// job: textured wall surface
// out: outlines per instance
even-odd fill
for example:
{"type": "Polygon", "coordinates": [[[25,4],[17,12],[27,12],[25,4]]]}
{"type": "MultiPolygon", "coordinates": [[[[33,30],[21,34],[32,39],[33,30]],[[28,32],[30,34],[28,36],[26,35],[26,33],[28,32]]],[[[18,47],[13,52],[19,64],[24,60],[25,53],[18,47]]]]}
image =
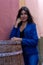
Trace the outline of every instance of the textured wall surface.
{"type": "Polygon", "coordinates": [[[19,6],[19,1],[17,0],[0,0],[0,40],[4,40],[9,38],[8,37],[12,27],[14,24],[16,17],[19,6]]]}
{"type": "Polygon", "coordinates": [[[34,20],[37,25],[37,29],[39,37],[43,37],[43,7],[42,9],[43,4],[43,0],[0,0],[0,40],[3,40],[8,39],[9,34],[14,24],[18,10],[21,6],[27,6],[29,9],[32,15],[34,20]]]}

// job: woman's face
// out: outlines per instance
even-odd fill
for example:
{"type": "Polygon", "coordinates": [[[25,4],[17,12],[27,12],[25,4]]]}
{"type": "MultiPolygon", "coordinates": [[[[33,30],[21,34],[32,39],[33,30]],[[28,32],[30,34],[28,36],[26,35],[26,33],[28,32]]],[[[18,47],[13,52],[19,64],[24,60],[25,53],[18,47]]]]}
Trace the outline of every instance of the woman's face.
{"type": "Polygon", "coordinates": [[[28,18],[28,16],[26,12],[27,11],[22,10],[21,13],[20,18],[22,22],[26,22],[28,18]]]}

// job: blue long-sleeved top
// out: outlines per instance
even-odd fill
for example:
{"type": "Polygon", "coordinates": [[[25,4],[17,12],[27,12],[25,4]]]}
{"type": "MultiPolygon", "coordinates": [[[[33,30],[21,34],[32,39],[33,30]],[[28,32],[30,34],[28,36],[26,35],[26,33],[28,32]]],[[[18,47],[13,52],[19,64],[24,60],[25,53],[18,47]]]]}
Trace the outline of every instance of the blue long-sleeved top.
{"type": "MultiPolygon", "coordinates": [[[[23,52],[26,54],[37,54],[38,52],[37,48],[38,44],[38,37],[36,29],[36,24],[32,23],[31,24],[27,24],[27,25],[24,30],[24,37],[22,39],[22,43],[21,41],[23,52]]],[[[14,37],[20,37],[20,28],[19,27],[17,28],[13,27],[13,28],[9,37],[11,38],[14,37]]]]}

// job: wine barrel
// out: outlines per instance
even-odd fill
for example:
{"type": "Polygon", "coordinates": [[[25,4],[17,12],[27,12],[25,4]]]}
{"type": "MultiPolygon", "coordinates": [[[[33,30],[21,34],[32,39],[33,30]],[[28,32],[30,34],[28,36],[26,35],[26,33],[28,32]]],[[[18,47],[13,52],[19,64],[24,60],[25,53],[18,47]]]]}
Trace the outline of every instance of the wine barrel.
{"type": "Polygon", "coordinates": [[[22,47],[20,42],[18,41],[14,42],[16,41],[6,40],[1,40],[0,43],[0,65],[24,65],[24,62],[22,52],[22,47]]]}

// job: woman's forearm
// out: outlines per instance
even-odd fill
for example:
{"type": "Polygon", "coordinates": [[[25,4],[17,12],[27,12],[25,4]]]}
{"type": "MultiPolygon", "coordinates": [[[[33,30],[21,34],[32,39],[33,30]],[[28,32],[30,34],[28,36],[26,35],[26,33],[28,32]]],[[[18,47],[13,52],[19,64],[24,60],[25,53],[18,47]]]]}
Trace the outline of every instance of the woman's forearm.
{"type": "Polygon", "coordinates": [[[13,37],[12,39],[11,37],[11,40],[18,41],[22,41],[22,38],[13,37]]]}

